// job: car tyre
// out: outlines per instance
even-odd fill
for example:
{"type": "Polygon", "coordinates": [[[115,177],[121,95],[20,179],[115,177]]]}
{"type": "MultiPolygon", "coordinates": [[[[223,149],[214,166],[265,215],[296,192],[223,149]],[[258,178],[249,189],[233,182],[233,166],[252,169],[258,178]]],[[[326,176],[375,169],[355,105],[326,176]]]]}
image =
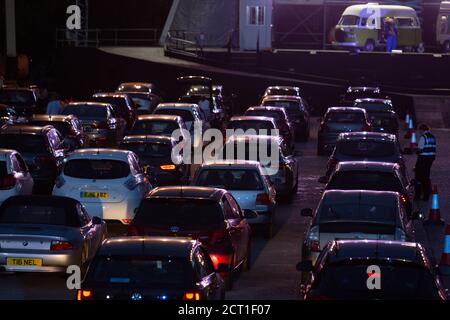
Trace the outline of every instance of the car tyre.
{"type": "Polygon", "coordinates": [[[375,51],[375,42],[373,40],[369,39],[370,40],[367,40],[364,46],[364,51],[367,52],[371,52],[375,51]]]}

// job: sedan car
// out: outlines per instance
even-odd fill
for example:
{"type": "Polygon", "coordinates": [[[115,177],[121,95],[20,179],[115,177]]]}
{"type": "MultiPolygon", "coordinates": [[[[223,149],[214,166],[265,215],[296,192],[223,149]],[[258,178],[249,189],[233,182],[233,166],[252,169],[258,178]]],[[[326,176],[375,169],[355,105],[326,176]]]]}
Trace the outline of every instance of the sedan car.
{"type": "Polygon", "coordinates": [[[111,105],[115,113],[118,117],[123,118],[126,122],[126,128],[131,129],[136,119],[136,112],[135,107],[133,101],[127,94],[121,93],[98,93],[93,95],[93,96],[90,100],[94,102],[102,103],[106,103],[111,105]]]}
{"type": "Polygon", "coordinates": [[[402,154],[400,145],[395,135],[371,132],[353,132],[340,134],[337,140],[335,149],[333,151],[329,159],[327,166],[326,177],[329,177],[338,163],[342,161],[364,161],[397,163],[402,171],[406,175],[405,161],[402,154]]]}
{"type": "Polygon", "coordinates": [[[298,270],[308,273],[307,281],[302,287],[302,293],[305,300],[447,300],[447,293],[436,271],[429,254],[421,244],[408,242],[363,240],[342,240],[330,242],[319,257],[315,269],[310,261],[304,261],[297,266],[298,270]],[[379,289],[372,289],[367,285],[370,276],[381,284],[379,289]],[[379,267],[379,275],[373,271],[373,266],[379,267]]]}
{"type": "Polygon", "coordinates": [[[414,186],[410,183],[398,164],[383,162],[354,161],[352,162],[341,162],[337,165],[335,170],[332,174],[324,190],[366,190],[399,192],[401,200],[405,207],[410,219],[412,216],[413,210],[414,186]]]}
{"type": "Polygon", "coordinates": [[[141,201],[150,190],[151,186],[139,164],[139,158],[131,151],[108,149],[81,149],[72,153],[66,158],[64,167],[55,184],[53,195],[70,197],[79,201],[84,205],[91,216],[98,216],[108,221],[121,223],[125,225],[130,223],[141,201]]]}
{"type": "Polygon", "coordinates": [[[66,273],[67,266],[78,265],[84,271],[94,256],[102,242],[107,236],[106,224],[98,217],[90,218],[84,208],[78,201],[63,197],[41,196],[14,196],[5,201],[0,208],[0,269],[9,272],[55,272],[66,273]]]}
{"type": "Polygon", "coordinates": [[[31,195],[33,191],[34,181],[32,176],[25,162],[22,157],[17,151],[4,149],[0,149],[0,204],[10,197],[18,195],[31,195]]]}
{"type": "Polygon", "coordinates": [[[367,113],[364,109],[349,107],[330,107],[327,111],[323,118],[318,132],[317,155],[321,156],[332,152],[336,144],[337,139],[341,133],[350,132],[361,132],[372,131],[372,130],[367,113]]]}
{"type": "Polygon", "coordinates": [[[198,168],[194,177],[191,185],[225,189],[231,193],[238,203],[241,209],[255,210],[258,214],[258,218],[250,220],[251,225],[260,225],[264,226],[264,234],[266,238],[271,238],[273,234],[273,228],[276,205],[276,191],[269,178],[264,174],[264,170],[258,162],[248,161],[216,161],[218,162],[204,164],[198,168]]]}
{"type": "Polygon", "coordinates": [[[146,173],[157,186],[186,184],[188,182],[190,174],[190,165],[184,164],[181,154],[179,157],[177,163],[174,163],[172,157],[172,150],[179,143],[172,138],[164,136],[126,136],[120,145],[121,149],[129,150],[135,153],[139,158],[139,163],[146,173]]]}
{"type": "Polygon", "coordinates": [[[295,136],[297,140],[306,141],[309,139],[310,133],[310,118],[309,113],[307,109],[306,103],[301,97],[295,96],[268,96],[263,98],[261,105],[264,106],[281,107],[285,108],[290,118],[293,119],[295,128],[295,136]]]}
{"type": "Polygon", "coordinates": [[[11,108],[16,112],[19,117],[28,118],[37,112],[37,95],[32,89],[26,88],[7,87],[1,88],[0,86],[0,104],[4,104],[11,108]]]}
{"type": "Polygon", "coordinates": [[[245,269],[250,269],[251,249],[251,230],[247,218],[253,218],[257,216],[256,212],[249,210],[242,210],[232,195],[225,190],[201,187],[162,187],[154,190],[143,200],[129,228],[128,235],[133,236],[170,236],[182,238],[199,240],[207,249],[216,270],[218,270],[225,280],[227,288],[231,289],[234,275],[241,266],[245,269]]]}
{"type": "MultiPolygon", "coordinates": [[[[312,209],[302,209],[302,216],[313,217],[306,233],[302,249],[302,255],[304,260],[316,261],[317,257],[329,241],[337,239],[364,239],[414,241],[414,232],[413,221],[409,219],[399,194],[395,192],[387,192],[360,190],[343,191],[337,190],[331,190],[324,193],[314,214],[312,209]]],[[[419,218],[418,214],[413,218],[419,218]]]]}
{"type": "Polygon", "coordinates": [[[115,113],[111,104],[87,102],[77,102],[68,104],[62,111],[62,115],[75,115],[80,121],[84,131],[88,139],[88,147],[115,147],[119,141],[123,138],[126,126],[126,121],[115,113]]]}
{"type": "Polygon", "coordinates": [[[188,301],[203,300],[222,300],[225,296],[225,289],[224,282],[220,275],[216,273],[210,257],[204,246],[199,242],[173,238],[149,237],[128,237],[126,238],[112,238],[105,241],[95,257],[77,294],[77,300],[132,300],[136,301],[145,300],[184,300],[188,301]]]}

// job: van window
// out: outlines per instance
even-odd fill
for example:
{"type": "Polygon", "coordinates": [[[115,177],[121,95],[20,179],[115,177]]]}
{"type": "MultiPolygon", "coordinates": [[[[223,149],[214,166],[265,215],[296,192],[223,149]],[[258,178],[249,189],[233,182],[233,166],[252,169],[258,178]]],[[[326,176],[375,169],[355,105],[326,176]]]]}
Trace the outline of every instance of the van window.
{"type": "Polygon", "coordinates": [[[408,17],[404,18],[398,18],[394,19],[396,20],[397,27],[401,28],[404,27],[414,27],[416,26],[416,22],[414,18],[411,18],[408,17]]]}
{"type": "Polygon", "coordinates": [[[350,15],[343,15],[339,23],[341,25],[359,25],[360,19],[358,16],[350,15]]]}

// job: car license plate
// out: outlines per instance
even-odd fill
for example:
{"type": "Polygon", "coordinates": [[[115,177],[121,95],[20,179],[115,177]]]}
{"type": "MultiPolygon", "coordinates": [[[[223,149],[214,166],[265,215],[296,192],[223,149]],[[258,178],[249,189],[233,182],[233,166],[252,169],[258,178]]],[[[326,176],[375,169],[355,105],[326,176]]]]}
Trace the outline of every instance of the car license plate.
{"type": "Polygon", "coordinates": [[[109,194],[105,192],[81,192],[81,198],[94,198],[103,199],[107,199],[109,198],[109,194]]]}
{"type": "Polygon", "coordinates": [[[42,259],[26,258],[7,258],[7,265],[10,266],[16,266],[33,267],[42,266],[42,259]]]}

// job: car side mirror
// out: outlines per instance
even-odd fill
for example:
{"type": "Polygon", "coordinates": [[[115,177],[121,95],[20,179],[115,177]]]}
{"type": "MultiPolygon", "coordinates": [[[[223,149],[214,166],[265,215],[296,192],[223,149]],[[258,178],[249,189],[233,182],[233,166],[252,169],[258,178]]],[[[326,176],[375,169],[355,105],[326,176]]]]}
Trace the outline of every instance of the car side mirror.
{"type": "Polygon", "coordinates": [[[243,209],[243,214],[244,218],[249,219],[256,219],[258,216],[257,212],[253,210],[245,209],[244,211],[243,209]]]}
{"type": "Polygon", "coordinates": [[[327,176],[323,176],[319,178],[318,181],[319,183],[326,184],[328,182],[328,178],[327,176]]]}
{"type": "Polygon", "coordinates": [[[311,260],[304,260],[300,262],[296,265],[296,267],[297,271],[304,272],[311,272],[313,269],[313,265],[311,260]]]}
{"type": "Polygon", "coordinates": [[[102,223],[102,219],[96,216],[95,215],[92,219],[92,223],[95,225],[101,225],[102,223]]]}
{"type": "Polygon", "coordinates": [[[305,208],[301,210],[301,216],[306,217],[312,217],[313,215],[313,210],[310,208],[305,208]]]}

